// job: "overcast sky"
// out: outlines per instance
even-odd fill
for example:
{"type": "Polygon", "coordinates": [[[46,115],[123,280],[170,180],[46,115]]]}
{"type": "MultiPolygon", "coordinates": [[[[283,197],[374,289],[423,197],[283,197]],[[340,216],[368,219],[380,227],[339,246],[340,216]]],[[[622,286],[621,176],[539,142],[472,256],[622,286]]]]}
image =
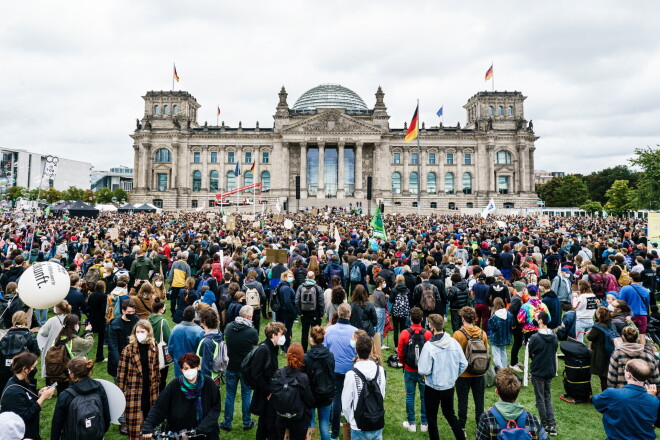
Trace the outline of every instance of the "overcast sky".
{"type": "Polygon", "coordinates": [[[21,148],[90,162],[97,168],[132,164],[133,155],[131,134],[145,107],[141,97],[149,90],[171,90],[173,61],[181,79],[175,88],[191,92],[201,105],[197,122],[215,124],[217,104],[222,108],[221,120],[232,126],[272,125],[279,87],[286,86],[291,107],[303,92],[321,83],[338,83],[358,93],[373,108],[377,86],[382,85],[392,127],[402,127],[410,118],[419,97],[421,119],[429,126],[439,123],[435,113],[443,104],[445,125],[467,122],[463,104],[475,93],[492,87],[483,76],[493,61],[496,90],[520,90],[526,95],[525,118],[533,120],[537,136],[536,169],[585,173],[626,162],[636,147],[660,144],[660,40],[658,33],[660,2],[568,1],[545,2],[349,1],[146,1],[113,0],[109,1],[31,1],[6,3],[0,16],[0,147],[21,148]]]}

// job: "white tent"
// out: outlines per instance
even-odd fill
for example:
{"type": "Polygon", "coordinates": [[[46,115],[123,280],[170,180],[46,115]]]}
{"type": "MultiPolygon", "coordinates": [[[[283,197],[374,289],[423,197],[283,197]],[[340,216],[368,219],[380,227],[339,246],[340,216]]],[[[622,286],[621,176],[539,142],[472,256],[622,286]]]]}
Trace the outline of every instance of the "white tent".
{"type": "Polygon", "coordinates": [[[102,212],[115,211],[117,211],[118,208],[115,205],[111,204],[98,204],[94,206],[96,207],[95,208],[102,212]]]}

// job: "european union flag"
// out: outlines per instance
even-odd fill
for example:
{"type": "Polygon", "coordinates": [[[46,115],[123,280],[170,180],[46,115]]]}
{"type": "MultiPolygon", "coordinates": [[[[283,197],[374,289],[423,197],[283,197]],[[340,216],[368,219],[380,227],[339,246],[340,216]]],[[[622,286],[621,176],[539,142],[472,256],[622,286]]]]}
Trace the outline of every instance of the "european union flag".
{"type": "Polygon", "coordinates": [[[443,106],[441,106],[439,110],[437,112],[437,116],[440,117],[443,115],[443,106]]]}
{"type": "Polygon", "coordinates": [[[240,176],[241,172],[240,171],[240,161],[237,161],[236,166],[234,172],[234,173],[236,177],[240,176]]]}

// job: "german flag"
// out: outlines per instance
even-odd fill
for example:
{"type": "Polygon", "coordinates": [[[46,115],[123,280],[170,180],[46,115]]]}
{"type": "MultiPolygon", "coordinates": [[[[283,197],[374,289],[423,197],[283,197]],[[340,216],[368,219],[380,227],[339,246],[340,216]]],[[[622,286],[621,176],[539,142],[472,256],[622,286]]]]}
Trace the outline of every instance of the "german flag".
{"type": "Polygon", "coordinates": [[[218,117],[221,113],[220,107],[218,105],[217,110],[217,115],[218,117]]]}
{"type": "Polygon", "coordinates": [[[418,106],[417,106],[413,116],[409,127],[407,132],[405,136],[405,143],[408,143],[418,137],[418,106]]]}
{"type": "Polygon", "coordinates": [[[493,74],[493,66],[491,63],[491,65],[487,71],[485,75],[485,79],[486,81],[492,78],[493,74]]]}
{"type": "Polygon", "coordinates": [[[177,83],[178,81],[179,83],[179,76],[178,76],[175,64],[174,65],[173,72],[173,76],[177,83]]]}
{"type": "Polygon", "coordinates": [[[256,161],[257,160],[253,161],[252,165],[249,171],[253,173],[255,170],[256,161]]]}

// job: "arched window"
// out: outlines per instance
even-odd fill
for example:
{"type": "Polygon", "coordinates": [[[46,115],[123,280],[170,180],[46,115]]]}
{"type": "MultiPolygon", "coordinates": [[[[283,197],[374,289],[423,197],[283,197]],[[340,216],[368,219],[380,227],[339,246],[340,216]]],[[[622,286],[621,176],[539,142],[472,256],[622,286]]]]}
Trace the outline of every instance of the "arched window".
{"type": "Polygon", "coordinates": [[[395,171],[392,175],[392,193],[395,194],[400,194],[401,192],[401,174],[395,171]]]}
{"type": "Polygon", "coordinates": [[[153,110],[153,114],[155,115],[159,115],[160,113],[160,109],[159,105],[154,105],[153,110]]]}
{"type": "Polygon", "coordinates": [[[512,116],[513,114],[513,106],[508,106],[507,110],[507,114],[508,116],[512,116]]]}
{"type": "Polygon", "coordinates": [[[452,173],[446,173],[445,176],[445,194],[454,194],[455,190],[454,185],[454,174],[452,173]]]}
{"type": "Polygon", "coordinates": [[[501,106],[499,106],[497,111],[497,115],[500,116],[502,116],[504,114],[503,107],[501,106]]]}
{"type": "Polygon", "coordinates": [[[269,191],[270,189],[271,180],[270,172],[268,171],[263,171],[261,174],[262,191],[269,191]]]}
{"type": "Polygon", "coordinates": [[[464,172],[462,179],[463,193],[466,194],[472,194],[472,176],[471,174],[466,172],[465,174],[464,172]]]}
{"type": "Polygon", "coordinates": [[[236,177],[234,174],[234,170],[229,170],[226,175],[227,183],[226,187],[227,191],[232,191],[230,190],[236,189],[236,177]]]}
{"type": "Polygon", "coordinates": [[[436,194],[436,187],[437,189],[436,182],[436,177],[435,173],[428,173],[427,176],[427,193],[430,194],[436,194]]]}
{"type": "Polygon", "coordinates": [[[171,152],[167,149],[161,148],[163,149],[158,149],[155,154],[155,162],[171,162],[171,152]]]}
{"type": "Polygon", "coordinates": [[[489,106],[487,110],[487,115],[492,116],[494,112],[493,106],[489,106]]]}
{"type": "Polygon", "coordinates": [[[169,113],[169,107],[168,105],[164,105],[163,109],[163,113],[164,115],[168,115],[169,113]]]}
{"type": "Polygon", "coordinates": [[[244,174],[244,186],[247,186],[253,184],[254,176],[252,172],[250,171],[246,171],[244,174]]]}
{"type": "Polygon", "coordinates": [[[512,156],[510,155],[512,154],[507,151],[503,150],[496,152],[496,161],[495,159],[496,164],[511,164],[512,160],[512,156]]]}
{"type": "Polygon", "coordinates": [[[174,105],[173,108],[173,115],[177,115],[179,113],[179,109],[178,105],[174,105]]]}
{"type": "Polygon", "coordinates": [[[417,194],[419,190],[419,180],[418,175],[416,172],[412,172],[409,177],[410,181],[409,180],[410,186],[410,193],[413,194],[417,194]]]}
{"type": "Polygon", "coordinates": [[[197,170],[193,172],[192,177],[192,191],[197,192],[201,191],[201,186],[202,176],[201,171],[197,170]]]}
{"type": "Polygon", "coordinates": [[[219,173],[216,171],[211,171],[209,177],[209,191],[218,191],[219,185],[219,173]]]}

